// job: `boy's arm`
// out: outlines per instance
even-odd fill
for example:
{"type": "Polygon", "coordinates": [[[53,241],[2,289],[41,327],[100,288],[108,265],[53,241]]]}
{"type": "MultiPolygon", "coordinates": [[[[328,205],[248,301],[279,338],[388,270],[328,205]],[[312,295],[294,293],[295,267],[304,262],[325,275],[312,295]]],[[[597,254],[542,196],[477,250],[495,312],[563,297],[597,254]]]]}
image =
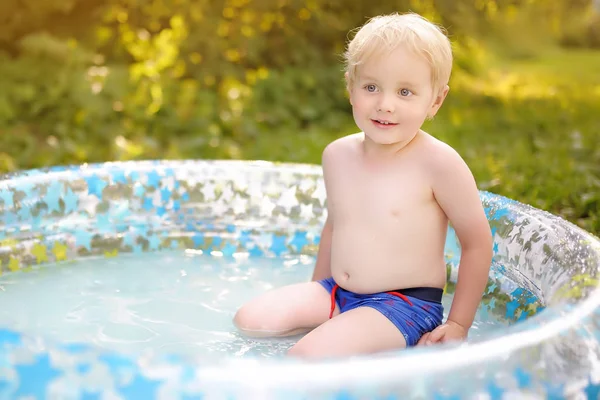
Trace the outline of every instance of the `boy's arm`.
{"type": "Polygon", "coordinates": [[[333,226],[329,215],[322,230],[317,257],[316,263],[312,278],[312,281],[315,281],[331,277],[330,259],[331,253],[331,241],[333,226]]]}
{"type": "Polygon", "coordinates": [[[465,330],[465,335],[471,326],[487,283],[493,254],[493,240],[489,224],[482,206],[475,180],[467,165],[455,151],[444,151],[436,161],[433,190],[436,199],[447,216],[455,231],[461,246],[461,256],[457,283],[454,296],[447,323],[456,323],[465,330]]]}
{"type": "MultiPolygon", "coordinates": [[[[324,279],[331,277],[331,268],[330,264],[331,254],[331,245],[333,226],[332,203],[327,195],[327,207],[328,213],[326,221],[323,227],[320,239],[316,263],[312,278],[312,281],[324,279]]],[[[322,162],[323,176],[326,193],[329,193],[328,188],[331,174],[330,169],[332,154],[335,150],[335,143],[330,143],[324,150],[322,156],[322,162]]]]}

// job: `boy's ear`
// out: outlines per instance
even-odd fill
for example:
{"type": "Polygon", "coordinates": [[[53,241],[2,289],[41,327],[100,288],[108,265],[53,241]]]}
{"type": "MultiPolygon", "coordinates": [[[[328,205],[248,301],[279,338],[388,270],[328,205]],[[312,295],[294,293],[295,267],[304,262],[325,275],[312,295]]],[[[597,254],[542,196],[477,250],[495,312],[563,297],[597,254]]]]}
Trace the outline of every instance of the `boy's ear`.
{"type": "Polygon", "coordinates": [[[449,86],[445,85],[438,93],[433,102],[430,110],[428,114],[428,118],[432,118],[435,116],[442,105],[449,91],[449,86]]]}

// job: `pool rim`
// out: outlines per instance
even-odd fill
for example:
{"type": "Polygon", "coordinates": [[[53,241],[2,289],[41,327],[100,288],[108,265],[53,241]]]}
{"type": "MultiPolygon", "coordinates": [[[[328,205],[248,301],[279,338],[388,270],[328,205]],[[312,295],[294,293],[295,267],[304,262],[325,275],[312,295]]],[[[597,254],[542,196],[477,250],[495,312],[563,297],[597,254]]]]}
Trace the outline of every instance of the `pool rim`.
{"type": "MultiPolygon", "coordinates": [[[[553,319],[547,324],[474,343],[449,344],[432,348],[425,348],[388,357],[357,357],[354,362],[346,359],[317,362],[278,361],[266,360],[258,363],[254,360],[227,360],[219,365],[195,367],[186,363],[168,362],[171,364],[194,368],[198,378],[216,383],[223,379],[222,383],[236,383],[264,388],[279,388],[290,384],[290,376],[294,377],[293,382],[305,382],[305,384],[331,386],[332,380],[347,383],[364,377],[366,371],[379,371],[372,379],[376,380],[385,377],[394,381],[405,375],[411,376],[410,372],[400,368],[399,364],[410,363],[412,369],[418,369],[425,365],[435,365],[437,369],[455,368],[472,363],[474,359],[489,359],[493,357],[502,357],[508,350],[516,351],[538,343],[545,339],[559,336],[561,332],[574,327],[586,318],[599,312],[600,308],[600,288],[593,288],[586,297],[569,310],[567,318],[553,319]],[[349,362],[354,368],[347,368],[349,362]],[[386,375],[380,371],[390,371],[386,375]],[[397,363],[401,357],[403,363],[397,363]],[[271,378],[278,375],[278,379],[271,378]]],[[[106,171],[107,167],[125,168],[133,167],[139,170],[140,165],[154,170],[157,166],[174,168],[178,166],[200,162],[207,163],[220,167],[238,166],[265,168],[280,172],[282,168],[299,173],[320,174],[321,166],[311,164],[278,162],[257,160],[140,160],[97,163],[25,170],[0,175],[0,190],[9,186],[3,186],[16,180],[38,182],[72,175],[81,176],[78,171],[106,171]]],[[[545,213],[560,221],[562,227],[579,235],[589,241],[600,255],[600,238],[565,219],[532,206],[491,192],[479,190],[495,198],[508,200],[519,206],[545,213]]],[[[121,353],[102,350],[101,353],[109,353],[132,360],[136,366],[140,358],[126,356],[121,353]]],[[[25,332],[11,331],[16,334],[26,336],[25,332]]]]}

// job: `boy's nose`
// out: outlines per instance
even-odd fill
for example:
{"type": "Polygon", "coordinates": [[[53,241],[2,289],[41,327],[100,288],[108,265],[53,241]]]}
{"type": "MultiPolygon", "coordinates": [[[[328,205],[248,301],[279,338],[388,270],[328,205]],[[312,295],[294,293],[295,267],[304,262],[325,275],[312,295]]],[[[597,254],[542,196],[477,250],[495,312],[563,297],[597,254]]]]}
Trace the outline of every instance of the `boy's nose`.
{"type": "Polygon", "coordinates": [[[383,112],[392,112],[394,111],[394,107],[393,100],[389,96],[383,95],[385,96],[382,96],[378,105],[378,111],[383,112]]]}

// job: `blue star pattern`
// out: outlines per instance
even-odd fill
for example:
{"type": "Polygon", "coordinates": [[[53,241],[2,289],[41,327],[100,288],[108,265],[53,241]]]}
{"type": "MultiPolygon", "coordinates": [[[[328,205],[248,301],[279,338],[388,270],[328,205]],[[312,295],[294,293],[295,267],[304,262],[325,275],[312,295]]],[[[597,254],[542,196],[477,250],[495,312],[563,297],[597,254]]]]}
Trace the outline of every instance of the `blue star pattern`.
{"type": "Polygon", "coordinates": [[[556,384],[552,382],[544,382],[544,384],[546,399],[551,400],[564,400],[564,385],[562,384],[556,384]]]}
{"type": "Polygon", "coordinates": [[[0,191],[0,201],[1,199],[4,204],[3,204],[5,208],[12,208],[14,205],[14,193],[9,190],[3,189],[1,190],[0,191]]]}
{"type": "Polygon", "coordinates": [[[106,364],[111,370],[113,372],[117,373],[122,372],[122,370],[130,371],[135,370],[136,365],[132,360],[126,357],[116,354],[105,354],[100,356],[99,355],[99,360],[106,364]]]}
{"type": "Polygon", "coordinates": [[[517,317],[517,322],[522,322],[526,320],[529,316],[529,314],[525,311],[521,309],[521,310],[518,311],[520,312],[518,318],[517,317]]]}
{"type": "Polygon", "coordinates": [[[206,250],[210,252],[211,251],[216,251],[220,250],[220,246],[222,242],[222,238],[213,236],[209,238],[208,242],[206,244],[206,250]]]}
{"type": "Polygon", "coordinates": [[[113,184],[128,184],[128,181],[125,175],[125,171],[124,171],[120,169],[113,169],[110,174],[111,176],[111,180],[113,184]]]}
{"type": "Polygon", "coordinates": [[[245,230],[240,233],[238,240],[238,242],[243,246],[248,248],[247,243],[251,242],[252,240],[250,231],[245,230]]]}
{"type": "Polygon", "coordinates": [[[598,400],[600,397],[600,383],[592,383],[591,380],[590,380],[585,388],[585,390],[586,398],[592,400],[598,400]]]}
{"type": "Polygon", "coordinates": [[[250,251],[249,252],[250,256],[257,257],[261,257],[264,255],[264,251],[257,245],[256,245],[248,250],[250,251]]]}
{"type": "Polygon", "coordinates": [[[197,233],[192,237],[193,243],[195,248],[199,248],[203,246],[205,242],[204,237],[205,236],[201,233],[197,233]]]}
{"type": "Polygon", "coordinates": [[[88,194],[97,196],[100,199],[102,199],[103,191],[108,185],[106,181],[95,174],[84,178],[88,186],[88,194]]]}
{"type": "Polygon", "coordinates": [[[109,233],[113,231],[113,225],[110,216],[107,214],[97,214],[96,225],[97,228],[100,233],[109,233]]]}
{"type": "Polygon", "coordinates": [[[491,400],[501,400],[503,399],[503,395],[505,391],[500,387],[493,381],[490,381],[487,385],[487,390],[490,396],[491,400]]]}
{"type": "Polygon", "coordinates": [[[40,215],[36,215],[38,216],[32,216],[31,221],[32,229],[37,230],[41,227],[42,221],[42,216],[40,215]]]}
{"type": "Polygon", "coordinates": [[[154,207],[152,198],[150,197],[144,197],[143,200],[143,209],[147,211],[151,211],[154,207]]]}
{"type": "Polygon", "coordinates": [[[91,250],[91,241],[93,237],[93,234],[87,231],[83,230],[79,230],[75,232],[76,244],[77,246],[81,246],[87,249],[87,250],[91,250]]]}
{"type": "Polygon", "coordinates": [[[20,209],[17,214],[18,214],[18,216],[21,221],[28,220],[32,217],[30,208],[26,205],[22,205],[20,209]]]}
{"type": "Polygon", "coordinates": [[[532,380],[532,379],[531,375],[518,366],[514,371],[514,375],[517,381],[518,387],[521,389],[529,388],[531,384],[532,380]]]}
{"type": "Polygon", "coordinates": [[[153,235],[148,238],[149,242],[149,248],[152,250],[158,250],[160,246],[161,240],[157,235],[153,235]]]}
{"type": "Polygon", "coordinates": [[[86,374],[92,369],[92,365],[88,363],[80,363],[82,364],[78,364],[76,368],[77,372],[82,375],[85,374],[86,374]]]}
{"type": "Polygon", "coordinates": [[[272,244],[270,248],[269,248],[276,256],[280,256],[281,254],[287,250],[286,241],[286,236],[284,236],[274,235],[272,239],[272,244]]]}
{"type": "MultiPolygon", "coordinates": [[[[197,249],[208,255],[231,257],[239,253],[255,257],[286,257],[290,255],[307,254],[314,258],[318,244],[325,202],[320,177],[308,177],[302,173],[279,182],[274,168],[264,175],[253,172],[247,184],[258,184],[248,189],[232,180],[244,175],[222,174],[209,163],[173,163],[174,168],[164,167],[165,162],[115,163],[105,167],[87,166],[83,171],[73,167],[23,172],[28,180],[19,180],[18,176],[0,184],[0,249],[1,272],[25,268],[37,261],[32,251],[43,251],[50,256],[55,248],[68,262],[80,257],[169,250],[197,249]],[[71,175],[52,180],[52,171],[72,171],[71,175]],[[272,204],[261,207],[261,195],[268,193],[272,204]],[[203,202],[205,198],[221,198],[221,202],[203,202]],[[283,193],[294,193],[283,200],[283,193]]],[[[574,241],[581,234],[564,227],[550,215],[537,213],[533,219],[516,202],[480,192],[494,237],[494,266],[478,315],[484,319],[497,319],[507,323],[517,321],[519,331],[539,327],[540,322],[533,319],[545,309],[538,295],[551,286],[556,263],[570,263],[561,276],[565,277],[585,261],[590,272],[596,264],[596,242],[589,238],[574,241]],[[574,245],[567,246],[560,240],[560,258],[548,257],[555,249],[543,247],[549,235],[566,231],[575,236],[563,236],[574,245]],[[509,285],[505,275],[512,272],[517,279],[509,285]],[[536,231],[535,222],[541,221],[545,224],[536,231]],[[562,229],[540,231],[556,225],[562,229]],[[544,277],[544,286],[538,283],[540,275],[544,277]]],[[[0,367],[9,371],[0,377],[0,397],[48,397],[49,387],[65,376],[82,377],[97,371],[110,371],[105,388],[78,386],[79,399],[104,398],[107,393],[125,398],[154,398],[164,389],[165,393],[181,389],[181,398],[203,398],[203,385],[196,383],[198,365],[188,365],[184,359],[136,359],[101,351],[91,344],[54,347],[45,342],[35,350],[26,346],[32,341],[19,333],[0,329],[0,367]],[[69,363],[52,363],[49,354],[68,357],[69,363]],[[146,365],[159,366],[145,371],[146,365]]],[[[517,358],[520,364],[500,363],[497,368],[505,379],[471,377],[468,381],[457,381],[453,371],[436,373],[435,399],[459,399],[471,385],[474,392],[498,400],[520,390],[542,391],[547,398],[564,398],[564,386],[555,386],[551,377],[533,372],[532,363],[569,353],[544,351],[531,358],[517,358]]],[[[582,346],[600,342],[600,311],[581,322],[580,328],[562,331],[564,345],[582,346]]],[[[449,227],[447,245],[453,256],[446,259],[451,271],[456,272],[461,250],[454,233],[449,227]]],[[[600,387],[590,378],[578,386],[590,399],[598,396],[600,387]]],[[[576,310],[575,302],[556,313],[553,306],[546,304],[553,313],[542,315],[544,322],[576,310]]],[[[331,398],[347,399],[361,398],[353,389],[334,393],[331,398]]],[[[521,354],[515,350],[505,355],[512,362],[521,354]]],[[[594,274],[588,274],[584,282],[595,280],[594,274]]],[[[312,398],[300,392],[293,398],[312,398]]],[[[565,288],[578,282],[565,280],[565,288]]],[[[451,274],[451,283],[457,274],[451,274]]]]}
{"type": "Polygon", "coordinates": [[[17,215],[16,215],[12,213],[8,213],[3,215],[3,220],[5,225],[12,225],[16,223],[17,221],[17,215]]]}
{"type": "Polygon", "coordinates": [[[135,185],[134,190],[134,194],[136,197],[140,197],[144,196],[145,192],[146,191],[144,186],[138,183],[138,184],[135,185]]]}
{"type": "Polygon", "coordinates": [[[357,398],[346,391],[342,391],[335,395],[335,400],[356,400],[357,398]]]}
{"type": "Polygon", "coordinates": [[[517,300],[512,300],[506,304],[506,312],[505,316],[510,319],[514,319],[517,308],[520,304],[517,300]]]}
{"type": "Polygon", "coordinates": [[[68,187],[65,194],[63,198],[63,201],[65,205],[65,213],[68,214],[77,210],[78,209],[79,197],[74,193],[70,187],[68,187]]]}
{"type": "Polygon", "coordinates": [[[80,354],[86,351],[90,350],[90,346],[85,344],[79,343],[67,343],[63,345],[63,348],[69,352],[70,353],[76,354],[80,354]]]}
{"type": "Polygon", "coordinates": [[[129,399],[153,399],[157,397],[157,390],[161,383],[160,381],[152,380],[145,377],[139,374],[136,374],[131,382],[126,385],[118,387],[118,391],[124,398],[129,399]]]}
{"type": "Polygon", "coordinates": [[[140,180],[140,174],[138,171],[134,170],[132,171],[126,172],[126,174],[128,177],[128,182],[139,182],[140,180]]]}
{"type": "Polygon", "coordinates": [[[49,355],[43,354],[36,359],[32,364],[25,364],[14,367],[21,380],[17,390],[15,394],[15,398],[30,396],[36,399],[46,398],[46,391],[50,383],[55,379],[63,374],[62,372],[56,369],[51,365],[49,355]]]}
{"type": "Polygon", "coordinates": [[[294,234],[292,241],[291,239],[290,245],[294,246],[296,250],[297,251],[301,251],[305,245],[309,244],[309,242],[307,238],[307,232],[303,231],[299,231],[295,233],[294,234]]]}
{"type": "Polygon", "coordinates": [[[130,232],[127,232],[123,237],[123,245],[133,247],[136,242],[137,237],[134,233],[130,232]]]}
{"type": "Polygon", "coordinates": [[[319,245],[320,243],[321,236],[319,235],[316,236],[314,241],[315,245],[319,245]]]}
{"type": "Polygon", "coordinates": [[[19,333],[4,329],[0,329],[0,346],[9,345],[17,345],[21,343],[21,334],[19,333]]]}
{"type": "Polygon", "coordinates": [[[147,174],[147,185],[151,187],[158,188],[160,183],[161,178],[159,174],[154,170],[147,174]]]}
{"type": "Polygon", "coordinates": [[[489,320],[490,318],[489,308],[482,304],[479,309],[478,311],[480,319],[485,320],[489,320]]]}
{"type": "Polygon", "coordinates": [[[63,185],[60,181],[55,181],[50,184],[47,189],[44,199],[47,205],[50,212],[55,211],[60,213],[60,204],[59,202],[62,196],[63,185]]]}
{"type": "Polygon", "coordinates": [[[230,242],[227,242],[224,247],[223,245],[222,252],[224,256],[226,256],[230,257],[231,256],[236,252],[237,248],[238,247],[234,244],[230,242]]]}
{"type": "Polygon", "coordinates": [[[149,234],[149,227],[146,225],[137,225],[136,227],[135,225],[135,230],[138,235],[142,237],[147,237],[149,234]]]}
{"type": "Polygon", "coordinates": [[[161,190],[161,199],[163,203],[166,203],[171,199],[172,193],[168,188],[165,188],[161,190]]]}

